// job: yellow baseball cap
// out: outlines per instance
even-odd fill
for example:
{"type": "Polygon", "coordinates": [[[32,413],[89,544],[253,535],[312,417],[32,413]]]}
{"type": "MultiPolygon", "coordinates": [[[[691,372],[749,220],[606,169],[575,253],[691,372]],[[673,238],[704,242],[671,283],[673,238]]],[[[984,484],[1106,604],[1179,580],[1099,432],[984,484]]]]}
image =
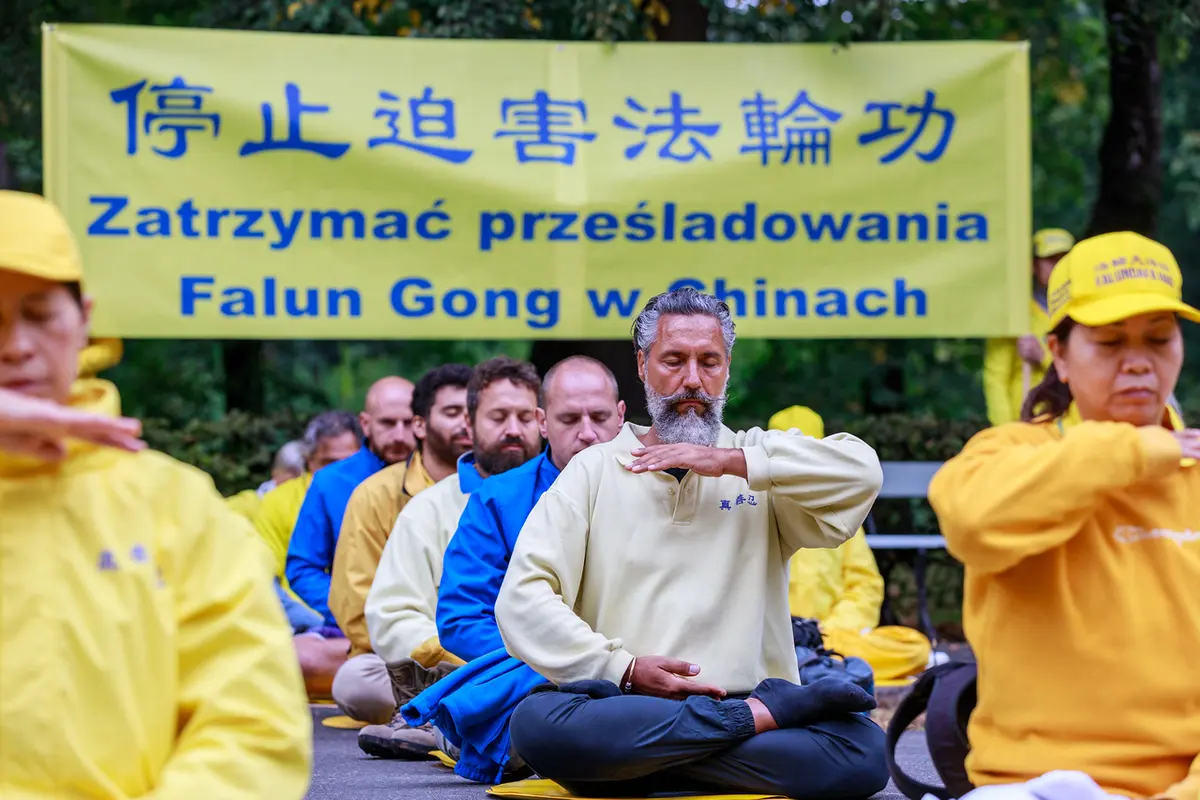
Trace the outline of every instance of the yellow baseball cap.
{"type": "Polygon", "coordinates": [[[83,277],[80,256],[73,237],[63,215],[52,203],[40,196],[22,192],[0,190],[0,270],[7,270],[61,283],[81,282],[83,277]]]}
{"type": "Polygon", "coordinates": [[[824,438],[824,424],[821,416],[808,407],[795,405],[774,414],[768,421],[768,429],[786,431],[794,428],[800,430],[804,435],[815,438],[824,438]]]}
{"type": "Polygon", "coordinates": [[[1094,327],[1113,323],[1140,314],[1171,311],[1192,322],[1200,322],[1200,312],[1182,301],[1182,275],[1173,254],[1163,245],[1136,233],[1126,231],[1099,235],[1080,241],[1054,268],[1048,284],[1048,303],[1051,329],[1068,317],[1081,324],[1094,327]]]}
{"type": "Polygon", "coordinates": [[[1044,258],[1067,253],[1075,245],[1075,239],[1068,231],[1058,228],[1048,228],[1037,231],[1033,237],[1033,244],[1034,256],[1038,258],[1044,258]]]}

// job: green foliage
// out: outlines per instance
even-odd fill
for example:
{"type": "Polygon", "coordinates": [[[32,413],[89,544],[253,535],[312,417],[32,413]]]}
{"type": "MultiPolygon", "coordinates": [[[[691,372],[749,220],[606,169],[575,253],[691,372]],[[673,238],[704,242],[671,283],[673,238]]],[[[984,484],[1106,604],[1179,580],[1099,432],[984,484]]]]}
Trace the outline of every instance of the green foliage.
{"type": "Polygon", "coordinates": [[[215,420],[196,420],[183,424],[157,419],[144,420],[144,436],[149,446],[199,468],[212,476],[219,490],[227,497],[244,489],[254,488],[270,477],[272,463],[277,450],[288,441],[302,435],[304,421],[289,412],[266,417],[255,417],[238,412],[234,412],[215,420]]]}

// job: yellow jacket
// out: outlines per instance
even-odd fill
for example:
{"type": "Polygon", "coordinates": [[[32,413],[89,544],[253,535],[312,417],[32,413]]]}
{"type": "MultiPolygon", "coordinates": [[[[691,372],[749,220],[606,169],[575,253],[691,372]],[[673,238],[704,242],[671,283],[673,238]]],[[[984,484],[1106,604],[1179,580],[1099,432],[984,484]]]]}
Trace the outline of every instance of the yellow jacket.
{"type": "Polygon", "coordinates": [[[984,430],[934,476],[928,493],[952,555],[965,564],[964,627],[980,665],[977,706],[969,722],[968,775],[975,785],[1021,782],[1055,769],[1083,771],[1111,793],[1196,800],[1200,791],[1200,594],[1200,551],[1180,546],[1195,538],[1200,509],[1200,466],[1182,467],[1178,442],[1163,427],[1138,428],[1125,423],[1076,422],[1070,414],[1060,422],[1020,423],[984,430]]]}
{"type": "Polygon", "coordinates": [[[274,562],[274,573],[286,588],[285,564],[291,536],[308,488],[312,480],[311,473],[305,472],[299,476],[286,481],[265,494],[254,520],[254,527],[271,552],[274,562]]]}
{"type": "MultiPolygon", "coordinates": [[[[153,800],[300,798],[306,793],[311,762],[311,720],[288,626],[247,523],[228,509],[207,475],[155,451],[130,454],[71,441],[67,459],[58,465],[0,453],[0,738],[0,797],[10,800],[149,798],[153,800]]],[[[116,414],[120,403],[114,386],[102,380],[79,380],[71,405],[116,414]]]]}
{"type": "Polygon", "coordinates": [[[1000,425],[1019,420],[1026,393],[1041,381],[1052,362],[1049,351],[1045,346],[1045,338],[1049,331],[1049,319],[1044,309],[1035,299],[1030,301],[1030,333],[1042,339],[1045,352],[1042,364],[1038,367],[1030,367],[1027,384],[1023,367],[1025,363],[1018,353],[1016,339],[990,339],[986,341],[983,368],[983,383],[988,418],[992,425],[1000,425]]]}
{"type": "Polygon", "coordinates": [[[818,619],[824,629],[841,629],[859,632],[877,627],[883,598],[884,582],[872,552],[866,541],[864,531],[860,528],[854,536],[835,549],[800,549],[792,556],[789,566],[789,608],[792,616],[818,619]]]}
{"type": "Polygon", "coordinates": [[[225,498],[225,502],[230,509],[250,522],[254,521],[262,505],[262,500],[255,490],[247,489],[225,498]]]}
{"type": "Polygon", "coordinates": [[[384,548],[402,510],[411,498],[434,484],[423,465],[421,455],[417,450],[406,463],[389,466],[363,481],[351,495],[342,524],[331,572],[329,606],[340,628],[351,642],[350,657],[373,652],[365,616],[365,602],[375,577],[384,548]]]}

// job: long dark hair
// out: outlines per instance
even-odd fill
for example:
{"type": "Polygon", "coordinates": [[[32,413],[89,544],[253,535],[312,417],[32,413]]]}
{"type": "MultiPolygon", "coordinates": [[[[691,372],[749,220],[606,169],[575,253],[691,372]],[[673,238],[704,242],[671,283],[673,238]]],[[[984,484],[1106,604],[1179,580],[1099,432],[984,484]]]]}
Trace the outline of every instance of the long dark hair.
{"type": "MultiPolygon", "coordinates": [[[[1069,385],[1060,380],[1055,366],[1051,365],[1040,383],[1031,389],[1025,399],[1021,411],[1021,420],[1027,422],[1046,415],[1056,419],[1066,412],[1073,400],[1069,385]]],[[[1075,321],[1066,317],[1051,333],[1065,347],[1071,331],[1076,325],[1075,321]]]]}

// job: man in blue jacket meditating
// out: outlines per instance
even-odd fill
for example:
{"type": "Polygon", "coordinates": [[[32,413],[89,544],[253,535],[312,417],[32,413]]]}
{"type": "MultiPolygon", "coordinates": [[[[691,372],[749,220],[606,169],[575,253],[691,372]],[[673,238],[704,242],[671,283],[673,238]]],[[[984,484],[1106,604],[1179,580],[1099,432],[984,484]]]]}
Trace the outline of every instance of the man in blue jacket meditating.
{"type": "Polygon", "coordinates": [[[494,605],[521,528],[534,505],[574,455],[591,445],[612,440],[624,422],[625,404],[619,400],[616,379],[608,368],[591,358],[576,355],[553,366],[544,377],[538,417],[543,436],[549,443],[549,449],[520,467],[486,479],[469,500],[444,556],[437,610],[438,635],[443,647],[469,663],[422,693],[402,710],[410,725],[433,721],[443,736],[442,746],[458,759],[456,773],[477,782],[496,782],[517,774],[521,765],[510,762],[508,724],[510,713],[532,688],[546,680],[506,653],[495,621],[494,605]]]}

